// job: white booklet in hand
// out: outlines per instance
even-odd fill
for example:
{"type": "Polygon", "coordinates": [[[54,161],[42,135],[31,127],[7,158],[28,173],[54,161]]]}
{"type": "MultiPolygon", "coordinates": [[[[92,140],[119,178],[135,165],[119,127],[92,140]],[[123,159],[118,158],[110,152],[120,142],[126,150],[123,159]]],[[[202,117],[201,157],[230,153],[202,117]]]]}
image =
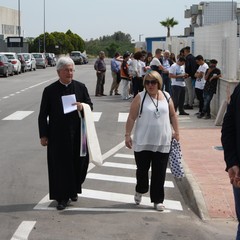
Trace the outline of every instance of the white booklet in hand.
{"type": "Polygon", "coordinates": [[[62,96],[62,100],[64,112],[64,114],[66,114],[74,111],[77,110],[77,105],[73,105],[71,104],[76,103],[76,98],[75,94],[70,94],[72,95],[68,95],[62,96]]]}

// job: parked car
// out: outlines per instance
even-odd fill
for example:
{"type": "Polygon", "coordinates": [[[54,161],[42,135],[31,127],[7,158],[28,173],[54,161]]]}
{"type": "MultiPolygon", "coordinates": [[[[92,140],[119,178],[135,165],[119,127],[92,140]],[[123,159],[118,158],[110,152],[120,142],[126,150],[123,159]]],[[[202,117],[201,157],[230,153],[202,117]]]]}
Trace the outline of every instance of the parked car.
{"type": "Polygon", "coordinates": [[[21,73],[21,63],[18,59],[17,54],[13,52],[1,52],[0,54],[3,54],[10,60],[14,67],[14,73],[18,75],[19,74],[21,73]]]}
{"type": "Polygon", "coordinates": [[[55,62],[57,63],[57,59],[54,53],[51,53],[55,62]]]}
{"type": "Polygon", "coordinates": [[[41,67],[45,69],[46,68],[48,63],[47,64],[47,60],[45,54],[41,53],[32,53],[32,54],[36,60],[36,65],[37,67],[41,67]]]}
{"type": "Polygon", "coordinates": [[[2,75],[6,77],[8,77],[10,75],[14,75],[14,67],[10,60],[3,54],[0,54],[0,75],[2,75]]]}
{"type": "Polygon", "coordinates": [[[83,59],[83,63],[86,64],[88,63],[88,58],[86,54],[82,53],[81,56],[83,59]]]}
{"type": "Polygon", "coordinates": [[[28,53],[22,53],[26,62],[27,66],[27,70],[30,71],[34,70],[35,72],[36,68],[36,60],[33,55],[34,54],[28,53]]]}
{"type": "Polygon", "coordinates": [[[48,65],[53,66],[57,65],[56,64],[56,59],[55,54],[51,53],[45,53],[46,59],[47,57],[48,65]]]}
{"type": "Polygon", "coordinates": [[[74,62],[76,64],[83,64],[84,62],[82,55],[81,57],[82,53],[79,51],[73,51],[70,53],[70,57],[74,62]]]}
{"type": "Polygon", "coordinates": [[[21,63],[21,72],[23,73],[27,71],[27,64],[24,57],[22,53],[18,53],[17,56],[19,60],[21,63]]]}

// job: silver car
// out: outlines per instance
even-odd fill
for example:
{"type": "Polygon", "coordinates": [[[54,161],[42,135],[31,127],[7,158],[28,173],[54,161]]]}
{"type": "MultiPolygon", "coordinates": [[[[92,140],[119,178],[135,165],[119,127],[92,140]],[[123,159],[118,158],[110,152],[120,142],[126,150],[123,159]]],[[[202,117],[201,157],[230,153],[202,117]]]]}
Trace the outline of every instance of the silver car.
{"type": "Polygon", "coordinates": [[[14,73],[16,74],[20,74],[21,72],[21,63],[18,58],[16,53],[12,52],[1,52],[1,54],[3,54],[10,60],[14,67],[14,73]]]}
{"type": "Polygon", "coordinates": [[[28,53],[22,53],[23,56],[25,60],[27,66],[27,70],[30,71],[34,70],[35,72],[36,68],[36,60],[34,56],[32,55],[34,54],[28,53]]]}
{"type": "Polygon", "coordinates": [[[32,53],[32,54],[36,60],[36,65],[37,67],[41,67],[45,69],[47,66],[48,65],[46,57],[43,53],[32,53]]]}

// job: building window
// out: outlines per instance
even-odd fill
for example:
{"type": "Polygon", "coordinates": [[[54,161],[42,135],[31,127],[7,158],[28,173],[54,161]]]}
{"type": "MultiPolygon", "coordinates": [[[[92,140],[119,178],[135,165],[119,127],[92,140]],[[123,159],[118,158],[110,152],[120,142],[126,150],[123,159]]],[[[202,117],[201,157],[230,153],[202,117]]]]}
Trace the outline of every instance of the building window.
{"type": "Polygon", "coordinates": [[[10,25],[2,24],[2,34],[6,34],[10,35],[10,34],[14,35],[15,34],[14,30],[14,26],[12,25],[10,25]]]}

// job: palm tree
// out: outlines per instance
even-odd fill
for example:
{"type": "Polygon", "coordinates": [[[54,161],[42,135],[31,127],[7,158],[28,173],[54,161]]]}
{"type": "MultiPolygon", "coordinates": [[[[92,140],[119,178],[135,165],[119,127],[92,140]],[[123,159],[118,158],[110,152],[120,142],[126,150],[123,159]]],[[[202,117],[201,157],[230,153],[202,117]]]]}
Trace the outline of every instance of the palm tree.
{"type": "Polygon", "coordinates": [[[178,20],[177,22],[174,18],[175,17],[171,18],[168,17],[165,21],[161,21],[160,24],[165,27],[167,28],[167,37],[170,37],[170,28],[172,28],[176,25],[178,24],[178,20]]]}

